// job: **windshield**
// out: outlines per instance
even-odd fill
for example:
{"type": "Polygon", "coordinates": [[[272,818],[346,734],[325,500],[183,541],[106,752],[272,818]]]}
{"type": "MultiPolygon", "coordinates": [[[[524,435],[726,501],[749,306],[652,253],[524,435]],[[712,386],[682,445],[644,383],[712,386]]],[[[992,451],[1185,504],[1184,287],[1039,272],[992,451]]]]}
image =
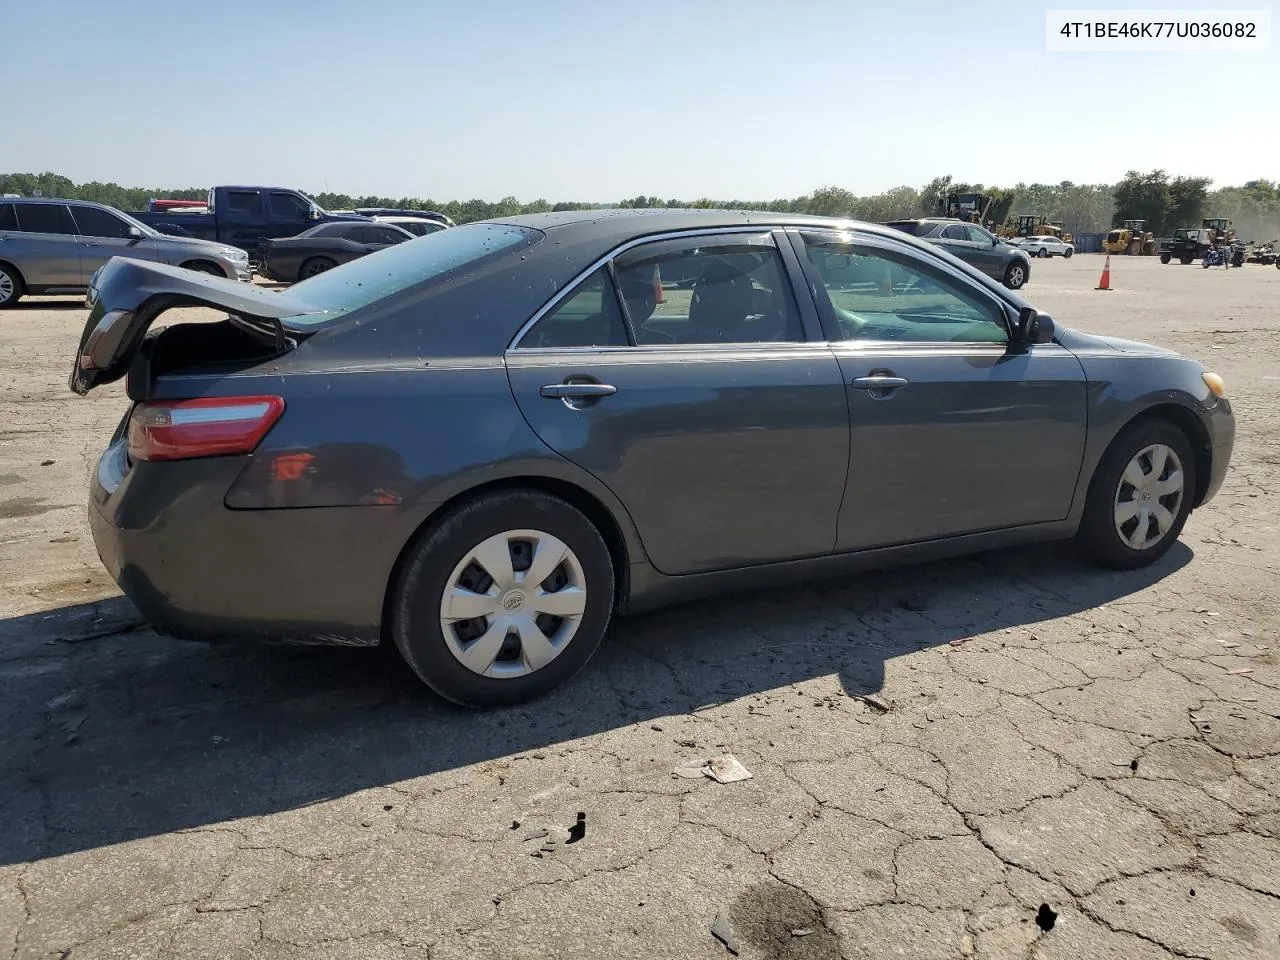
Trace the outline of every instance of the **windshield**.
{"type": "Polygon", "coordinates": [[[530,246],[544,237],[540,231],[510,225],[491,223],[475,223],[433,233],[394,245],[293,285],[289,293],[321,309],[322,313],[299,315],[289,319],[290,325],[313,325],[328,322],[347,313],[427,281],[444,277],[464,267],[476,265],[519,245],[530,246]]]}

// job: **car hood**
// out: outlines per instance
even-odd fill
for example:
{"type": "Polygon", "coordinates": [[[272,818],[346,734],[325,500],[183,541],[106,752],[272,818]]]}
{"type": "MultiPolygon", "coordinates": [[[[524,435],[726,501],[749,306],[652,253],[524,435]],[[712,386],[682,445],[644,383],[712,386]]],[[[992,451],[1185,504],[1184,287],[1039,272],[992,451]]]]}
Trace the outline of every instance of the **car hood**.
{"type": "Polygon", "coordinates": [[[158,234],[148,238],[146,242],[155,242],[163,245],[166,250],[176,246],[213,255],[232,247],[230,244],[189,237],[185,237],[163,234],[158,234]]]}
{"type": "Polygon", "coordinates": [[[1131,355],[1158,356],[1169,357],[1179,356],[1176,351],[1143,342],[1084,333],[1080,331],[1059,327],[1056,339],[1060,344],[1073,352],[1116,353],[1131,355]]]}

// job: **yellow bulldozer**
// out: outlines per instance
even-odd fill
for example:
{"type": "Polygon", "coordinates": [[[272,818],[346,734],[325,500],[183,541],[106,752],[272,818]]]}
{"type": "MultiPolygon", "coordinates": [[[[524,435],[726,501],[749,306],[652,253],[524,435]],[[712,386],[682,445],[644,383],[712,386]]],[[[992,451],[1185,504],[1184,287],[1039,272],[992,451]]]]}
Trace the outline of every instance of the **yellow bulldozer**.
{"type": "Polygon", "coordinates": [[[1157,242],[1152,232],[1145,230],[1145,220],[1136,219],[1123,221],[1123,225],[1110,231],[1103,242],[1103,251],[1108,254],[1139,255],[1154,255],[1157,251],[1157,242]]]}
{"type": "Polygon", "coordinates": [[[1038,215],[1022,215],[1017,218],[1016,224],[1005,225],[997,231],[997,235],[1006,238],[1014,238],[1034,236],[1054,236],[1067,243],[1073,243],[1073,236],[1065,231],[1063,221],[1050,221],[1046,216],[1038,215]]]}

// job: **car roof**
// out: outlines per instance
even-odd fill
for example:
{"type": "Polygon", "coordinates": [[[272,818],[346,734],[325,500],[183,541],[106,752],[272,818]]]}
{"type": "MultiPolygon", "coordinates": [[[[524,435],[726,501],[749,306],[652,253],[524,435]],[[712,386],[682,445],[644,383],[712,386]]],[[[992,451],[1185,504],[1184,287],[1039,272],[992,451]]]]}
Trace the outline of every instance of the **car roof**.
{"type": "Polygon", "coordinates": [[[856,229],[901,240],[901,232],[882,225],[844,218],[762,211],[668,209],[598,209],[522,215],[504,218],[495,218],[489,222],[532,228],[554,236],[561,241],[589,241],[612,245],[654,234],[736,228],[755,226],[764,229],[791,227],[808,227],[828,229],[856,229]]]}

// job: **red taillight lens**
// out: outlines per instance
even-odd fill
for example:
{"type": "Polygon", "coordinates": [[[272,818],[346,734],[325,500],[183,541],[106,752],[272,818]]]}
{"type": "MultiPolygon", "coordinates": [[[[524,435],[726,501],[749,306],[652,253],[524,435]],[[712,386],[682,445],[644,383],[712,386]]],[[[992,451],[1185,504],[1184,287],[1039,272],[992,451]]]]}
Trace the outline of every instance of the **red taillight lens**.
{"type": "Polygon", "coordinates": [[[146,402],[138,405],[133,412],[128,429],[128,449],[133,460],[169,460],[251,453],[281,415],[285,406],[283,398],[276,396],[253,396],[146,402]]]}

